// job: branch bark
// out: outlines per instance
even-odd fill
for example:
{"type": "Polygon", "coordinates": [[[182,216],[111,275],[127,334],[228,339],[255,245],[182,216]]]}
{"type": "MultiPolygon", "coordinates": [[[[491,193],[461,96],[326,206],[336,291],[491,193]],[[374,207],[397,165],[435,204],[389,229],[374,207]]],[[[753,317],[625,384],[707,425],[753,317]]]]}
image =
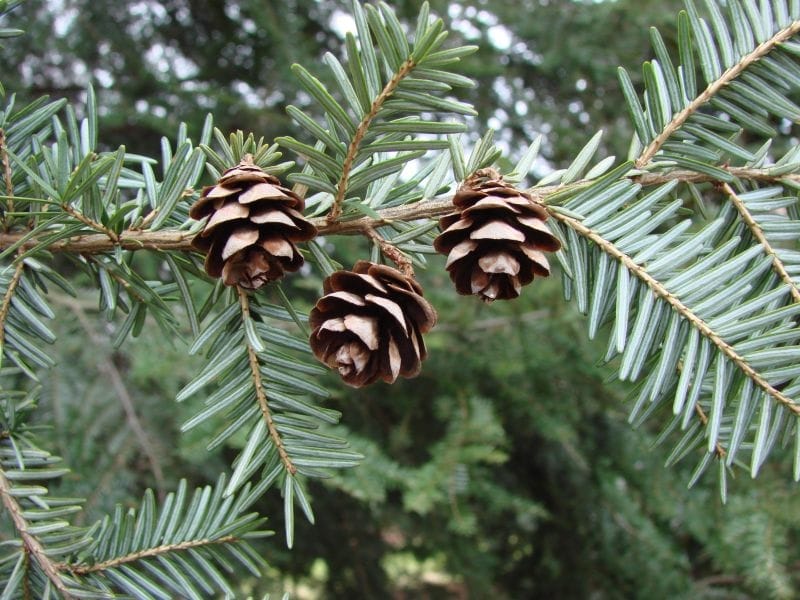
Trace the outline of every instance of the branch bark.
{"type": "Polygon", "coordinates": [[[217,539],[208,539],[192,540],[173,544],[169,544],[143,550],[92,565],[81,565],[59,564],[58,567],[63,570],[68,571],[76,575],[84,575],[104,571],[108,569],[113,568],[132,562],[169,553],[207,546],[215,544],[224,544],[239,541],[235,536],[228,535],[217,539]]]}

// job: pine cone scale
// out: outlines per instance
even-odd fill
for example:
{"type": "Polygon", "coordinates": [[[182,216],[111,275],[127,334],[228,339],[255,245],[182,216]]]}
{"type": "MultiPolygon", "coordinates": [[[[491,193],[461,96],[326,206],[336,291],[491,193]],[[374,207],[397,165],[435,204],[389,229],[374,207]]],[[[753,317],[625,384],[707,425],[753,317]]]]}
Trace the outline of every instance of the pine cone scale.
{"type": "Polygon", "coordinates": [[[499,273],[505,273],[514,276],[518,275],[520,271],[520,263],[512,256],[504,252],[498,251],[481,257],[478,261],[479,265],[484,272],[492,274],[499,273]]]}
{"type": "Polygon", "coordinates": [[[376,350],[379,346],[378,325],[378,321],[377,317],[362,316],[350,314],[343,319],[345,329],[354,333],[364,344],[370,350],[376,350]]]}
{"type": "Polygon", "coordinates": [[[253,244],[258,240],[259,234],[259,230],[249,227],[242,227],[233,231],[229,236],[222,250],[221,254],[223,261],[227,259],[237,252],[253,244]]]}
{"type": "Polygon", "coordinates": [[[403,311],[398,304],[387,298],[376,296],[372,294],[367,294],[365,297],[366,302],[377,306],[394,319],[396,325],[400,326],[405,334],[408,334],[408,329],[405,321],[405,317],[403,311]]]}
{"type": "Polygon", "coordinates": [[[526,238],[525,234],[517,228],[503,221],[498,220],[487,223],[481,227],[470,232],[470,238],[476,240],[508,240],[518,242],[524,242],[526,238]]]}
{"type": "Polygon", "coordinates": [[[202,234],[202,237],[208,237],[215,228],[222,223],[246,218],[249,212],[247,208],[237,203],[229,203],[214,212],[208,222],[202,234]]]}
{"type": "Polygon", "coordinates": [[[242,204],[248,204],[262,200],[286,200],[287,196],[285,191],[281,191],[281,189],[269,183],[257,183],[240,194],[238,201],[242,204]]]}

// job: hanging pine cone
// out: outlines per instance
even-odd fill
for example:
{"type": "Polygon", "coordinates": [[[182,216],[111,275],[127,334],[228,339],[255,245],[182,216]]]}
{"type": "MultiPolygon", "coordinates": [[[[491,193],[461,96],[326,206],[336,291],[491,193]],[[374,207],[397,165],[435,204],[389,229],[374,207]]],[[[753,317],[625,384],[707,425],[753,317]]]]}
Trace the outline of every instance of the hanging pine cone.
{"type": "Polygon", "coordinates": [[[310,315],[310,323],[313,329],[310,340],[311,349],[319,360],[332,368],[336,368],[345,382],[354,387],[361,387],[379,379],[392,384],[399,375],[410,377],[417,375],[427,352],[421,335],[433,327],[437,317],[434,308],[422,297],[422,289],[414,279],[391,267],[360,260],[351,271],[338,271],[326,278],[323,285],[325,294],[316,304],[310,315]]]}
{"type": "Polygon", "coordinates": [[[523,192],[504,182],[501,175],[492,169],[486,169],[477,172],[462,184],[452,200],[457,210],[440,218],[441,233],[434,241],[435,250],[448,256],[446,266],[459,294],[476,295],[488,303],[496,299],[510,299],[518,297],[522,286],[531,282],[535,276],[549,276],[549,264],[544,252],[552,252],[560,249],[560,242],[553,235],[544,222],[548,217],[546,210],[534,201],[530,194],[523,192]]]}
{"type": "Polygon", "coordinates": [[[215,185],[204,187],[200,197],[190,209],[189,215],[196,220],[211,215],[203,231],[194,238],[192,244],[197,249],[206,252],[205,270],[212,277],[221,277],[226,285],[255,289],[282,277],[284,273],[298,270],[303,263],[303,259],[294,243],[311,239],[316,235],[316,229],[302,214],[304,202],[297,194],[282,186],[280,181],[254,164],[251,156],[247,155],[238,165],[224,172],[215,185]]]}

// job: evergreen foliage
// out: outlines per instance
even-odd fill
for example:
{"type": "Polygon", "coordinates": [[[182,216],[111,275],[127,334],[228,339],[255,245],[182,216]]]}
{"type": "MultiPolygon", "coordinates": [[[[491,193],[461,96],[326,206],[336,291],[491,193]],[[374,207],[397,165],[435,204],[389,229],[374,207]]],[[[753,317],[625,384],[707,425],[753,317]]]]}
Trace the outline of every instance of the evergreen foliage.
{"type": "MultiPolygon", "coordinates": [[[[267,142],[250,134],[216,130],[209,114],[195,140],[181,124],[174,143],[163,137],[158,158],[104,147],[98,98],[89,86],[84,106],[45,97],[20,105],[9,86],[0,118],[2,209],[0,301],[0,497],[9,522],[0,563],[3,598],[233,596],[243,568],[258,578],[266,563],[250,543],[269,535],[259,508],[279,494],[286,546],[302,545],[295,512],[314,524],[313,497],[339,491],[364,501],[374,514],[389,495],[399,492],[414,529],[425,531],[424,517],[446,504],[453,509],[446,530],[474,536],[481,518],[509,527],[502,514],[512,510],[519,520],[507,541],[514,545],[557,509],[508,493],[503,480],[555,474],[544,461],[514,459],[521,449],[504,445],[504,427],[528,433],[526,423],[540,417],[528,406],[514,423],[503,423],[486,396],[503,397],[503,390],[459,390],[458,381],[432,379],[427,397],[442,431],[423,462],[420,448],[394,441],[409,457],[405,466],[352,426],[340,424],[335,385],[309,356],[307,312],[317,292],[291,278],[255,293],[209,281],[190,243],[202,226],[187,214],[201,187],[250,154],[257,165],[294,183],[322,237],[305,245],[309,283],[343,266],[348,235],[367,238],[372,261],[392,260],[405,270],[441,267],[432,247],[438,216],[450,212],[453,190],[477,170],[509,161],[489,131],[470,145],[464,118],[477,112],[454,93],[473,84],[459,69],[476,47],[450,43],[444,24],[424,3],[412,25],[403,24],[389,5],[352,3],[355,32],[345,35],[343,51],[324,55],[325,76],[298,64],[291,68],[310,103],[286,108],[299,133],[267,142]],[[119,349],[155,326],[167,340],[191,335],[189,354],[202,357],[196,373],[175,396],[189,407],[181,429],[208,452],[236,449],[192,494],[185,480],[167,494],[156,457],[121,396],[159,489],[87,526],[79,520],[85,500],[51,494],[67,473],[40,424],[59,311],[71,309],[91,339],[79,298],[93,294],[119,349]],[[364,458],[381,476],[360,475],[356,467],[364,458]],[[281,162],[283,150],[299,162],[281,162]]],[[[800,479],[800,337],[796,326],[800,303],[799,149],[787,132],[798,119],[800,5],[796,2],[706,1],[703,13],[689,0],[677,23],[676,54],[653,28],[653,59],[644,64],[641,92],[623,68],[618,74],[634,136],[626,160],[599,156],[603,132],[594,134],[568,165],[534,182],[528,192],[547,209],[563,247],[558,253],[564,293],[586,316],[589,338],[604,337],[603,360],[633,389],[629,421],[658,431],[667,464],[690,462],[689,486],[714,467],[722,500],[728,499],[728,479],[741,471],[755,478],[773,457],[800,479]]],[[[742,568],[746,586],[790,598],[792,575],[785,571],[789,525],[767,541],[768,515],[751,510],[756,503],[734,489],[729,504],[743,518],[724,520],[717,538],[700,524],[691,524],[695,537],[717,549],[718,567],[742,568]],[[747,539],[751,557],[726,554],[725,540],[747,539]]],[[[673,541],[657,531],[669,509],[658,506],[655,521],[644,514],[645,486],[633,494],[602,476],[609,463],[588,468],[580,436],[599,436],[590,409],[553,440],[573,453],[579,466],[561,482],[579,492],[582,473],[596,468],[603,497],[623,513],[594,508],[600,529],[617,520],[648,532],[659,569],[673,560],[673,541]]],[[[537,584],[522,575],[531,549],[522,544],[515,562],[493,565],[491,546],[479,556],[454,546],[447,565],[479,591],[491,577],[518,581],[507,589],[534,594],[537,584]]],[[[504,178],[523,186],[541,149],[537,138],[504,178]]],[[[633,556],[613,563],[624,586],[635,584],[646,564],[633,556]]],[[[676,593],[692,589],[681,561],[673,562],[669,582],[676,593]]],[[[498,379],[518,377],[514,364],[481,366],[498,379]]],[[[573,581],[552,593],[586,593],[592,588],[573,581]]],[[[3,1],[0,18],[10,13],[21,3],[3,1]]],[[[374,581],[360,589],[382,593],[384,583],[374,581]]],[[[115,382],[116,367],[109,359],[104,372],[115,382]]],[[[5,27],[0,38],[16,37],[22,31],[5,27]]],[[[433,338],[431,354],[449,352],[433,338]]],[[[609,462],[625,452],[610,447],[609,462]]]]}

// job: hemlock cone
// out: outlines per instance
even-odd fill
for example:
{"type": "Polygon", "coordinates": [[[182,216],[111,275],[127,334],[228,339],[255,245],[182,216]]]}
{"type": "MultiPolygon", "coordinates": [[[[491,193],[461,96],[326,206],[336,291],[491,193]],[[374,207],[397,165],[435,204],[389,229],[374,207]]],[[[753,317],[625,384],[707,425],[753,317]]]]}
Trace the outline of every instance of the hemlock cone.
{"type": "Polygon", "coordinates": [[[423,296],[421,287],[414,279],[391,267],[366,261],[358,261],[351,271],[336,271],[324,281],[324,294],[310,314],[310,323],[313,329],[310,340],[312,350],[318,359],[332,368],[336,368],[344,381],[351,386],[360,387],[380,379],[392,384],[400,374],[404,377],[416,377],[427,354],[422,335],[432,328],[437,318],[435,310],[423,296]]]}
{"type": "Polygon", "coordinates": [[[226,285],[257,289],[269,282],[279,279],[287,272],[297,271],[304,262],[294,242],[311,240],[316,234],[316,228],[303,216],[304,202],[297,194],[282,185],[280,181],[254,164],[251,156],[246,156],[238,165],[224,172],[215,185],[205,187],[196,203],[190,209],[190,216],[196,220],[211,215],[202,232],[193,239],[193,246],[206,253],[205,270],[212,277],[222,277],[226,285]]]}
{"type": "Polygon", "coordinates": [[[532,199],[531,195],[504,182],[502,176],[492,169],[485,169],[475,173],[462,184],[452,200],[457,210],[440,218],[441,233],[434,241],[435,250],[448,256],[446,266],[458,292],[464,295],[476,295],[488,303],[496,299],[510,299],[518,297],[522,286],[531,282],[535,276],[548,276],[550,271],[548,261],[544,253],[559,250],[560,244],[544,222],[548,217],[546,210],[532,199]]]}

